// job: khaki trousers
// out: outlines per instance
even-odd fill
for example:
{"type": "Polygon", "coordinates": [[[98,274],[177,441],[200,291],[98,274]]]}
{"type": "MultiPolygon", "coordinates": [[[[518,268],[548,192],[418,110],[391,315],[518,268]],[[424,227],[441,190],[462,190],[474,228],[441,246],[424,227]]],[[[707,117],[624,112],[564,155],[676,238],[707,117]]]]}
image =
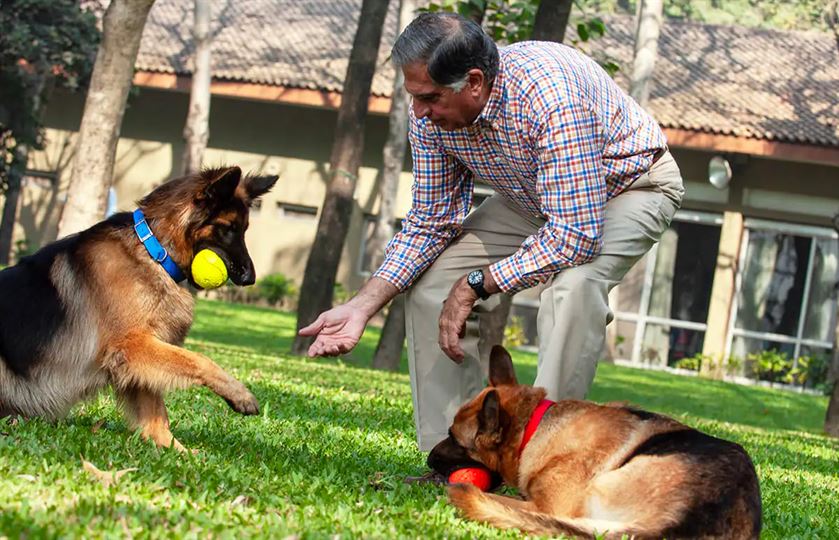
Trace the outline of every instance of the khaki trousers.
{"type": "MultiPolygon", "coordinates": [[[[539,341],[539,360],[535,386],[546,387],[549,399],[584,398],[592,382],[598,358],[603,348],[606,325],[613,319],[608,303],[608,293],[663,234],[680,204],[683,191],[681,173],[668,151],[626,190],[606,203],[602,252],[590,263],[563,270],[553,276],[541,294],[537,322],[539,341]]],[[[480,343],[476,332],[468,332],[462,343],[466,359],[458,365],[441,352],[438,343],[438,320],[443,303],[455,281],[470,271],[509,256],[518,249],[525,238],[537,232],[546,220],[527,215],[506,198],[496,193],[465,219],[462,232],[408,291],[406,298],[406,329],[415,423],[420,451],[428,451],[445,438],[457,409],[485,386],[491,344],[480,343]]],[[[474,309],[479,319],[499,306],[496,295],[485,301],[479,301],[474,309]]]]}

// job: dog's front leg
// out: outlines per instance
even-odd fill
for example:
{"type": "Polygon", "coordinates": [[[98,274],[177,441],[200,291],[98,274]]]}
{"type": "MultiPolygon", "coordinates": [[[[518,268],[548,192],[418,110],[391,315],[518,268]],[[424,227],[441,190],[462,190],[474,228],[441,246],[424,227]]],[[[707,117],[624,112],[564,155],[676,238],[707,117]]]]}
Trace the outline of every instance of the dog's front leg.
{"type": "Polygon", "coordinates": [[[133,335],[122,340],[113,348],[114,352],[106,362],[105,368],[111,373],[117,388],[143,387],[162,395],[170,389],[187,387],[196,384],[205,385],[225,400],[237,412],[248,415],[259,413],[258,402],[251,392],[240,382],[232,377],[206,356],[166,343],[150,335],[133,335]]]}
{"type": "Polygon", "coordinates": [[[139,387],[134,386],[117,390],[118,398],[123,404],[127,416],[135,428],[141,429],[141,437],[151,440],[161,447],[173,447],[179,451],[183,452],[187,449],[174,437],[170,430],[167,411],[161,394],[139,387]]]}

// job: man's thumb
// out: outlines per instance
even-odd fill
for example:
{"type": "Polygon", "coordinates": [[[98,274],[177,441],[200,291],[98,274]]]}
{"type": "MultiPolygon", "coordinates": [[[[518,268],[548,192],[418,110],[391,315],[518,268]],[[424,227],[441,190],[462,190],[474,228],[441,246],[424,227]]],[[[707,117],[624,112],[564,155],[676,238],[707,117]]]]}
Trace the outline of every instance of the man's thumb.
{"type": "Polygon", "coordinates": [[[300,329],[298,333],[303,336],[310,336],[317,335],[324,326],[324,316],[322,313],[316,320],[307,326],[300,329]]]}

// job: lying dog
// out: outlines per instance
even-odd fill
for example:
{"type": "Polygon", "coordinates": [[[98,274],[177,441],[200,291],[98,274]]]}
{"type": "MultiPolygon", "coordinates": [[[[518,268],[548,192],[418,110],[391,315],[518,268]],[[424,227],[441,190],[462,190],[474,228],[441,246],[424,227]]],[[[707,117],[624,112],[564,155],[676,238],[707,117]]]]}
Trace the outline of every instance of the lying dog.
{"type": "Polygon", "coordinates": [[[250,204],[273,186],[278,177],[242,177],[241,169],[237,167],[207,171],[166,182],[141,200],[137,212],[116,214],[84,231],[51,244],[0,273],[0,413],[55,418],[62,416],[75,404],[110,384],[133,424],[158,445],[185,449],[171,434],[163,396],[168,390],[202,383],[226,400],[236,412],[256,415],[259,403],[248,389],[205,356],[180,348],[193,321],[193,295],[177,283],[185,278],[197,287],[189,271],[194,254],[209,247],[223,258],[232,281],[238,285],[254,284],[255,272],[244,242],[250,204]]]}
{"type": "Polygon", "coordinates": [[[469,517],[503,528],[517,528],[534,534],[562,534],[584,537],[680,538],[691,537],[758,538],[761,528],[761,502],[757,475],[748,454],[739,445],[704,434],[672,419],[618,404],[601,405],[571,400],[555,403],[545,400],[546,390],[517,384],[510,355],[498,345],[492,351],[490,365],[490,386],[459,410],[450,429],[450,436],[431,451],[428,464],[445,475],[460,464],[475,460],[502,476],[507,485],[517,487],[525,500],[485,493],[469,483],[449,485],[449,499],[469,517]]]}

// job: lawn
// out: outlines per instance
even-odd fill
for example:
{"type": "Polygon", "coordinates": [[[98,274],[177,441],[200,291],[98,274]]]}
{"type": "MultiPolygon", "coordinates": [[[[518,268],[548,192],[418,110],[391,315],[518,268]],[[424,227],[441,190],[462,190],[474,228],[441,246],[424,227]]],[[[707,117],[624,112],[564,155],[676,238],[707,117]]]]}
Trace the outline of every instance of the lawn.
{"type": "MultiPolygon", "coordinates": [[[[128,431],[109,394],[75,408],[67,419],[56,423],[0,420],[0,537],[255,537],[413,537],[432,538],[519,537],[460,519],[446,502],[441,488],[403,485],[402,476],[421,472],[424,458],[415,448],[407,373],[384,373],[367,369],[378,332],[371,328],[354,354],[342,360],[309,360],[288,355],[295,322],[292,314],[201,300],[198,305],[196,323],[187,341],[188,348],[206,353],[247,384],[262,402],[259,417],[239,417],[219,398],[204,389],[175,392],[167,399],[174,433],[186,445],[197,450],[195,456],[157,449],[128,431]],[[105,472],[135,468],[109,487],[82,467],[84,459],[105,472]]],[[[764,538],[839,538],[839,442],[819,434],[827,399],[606,365],[599,368],[591,398],[597,401],[624,400],[669,414],[710,433],[739,442],[751,453],[759,472],[764,506],[764,538]]],[[[533,380],[536,360],[532,354],[516,353],[517,370],[522,380],[533,380]]]]}

